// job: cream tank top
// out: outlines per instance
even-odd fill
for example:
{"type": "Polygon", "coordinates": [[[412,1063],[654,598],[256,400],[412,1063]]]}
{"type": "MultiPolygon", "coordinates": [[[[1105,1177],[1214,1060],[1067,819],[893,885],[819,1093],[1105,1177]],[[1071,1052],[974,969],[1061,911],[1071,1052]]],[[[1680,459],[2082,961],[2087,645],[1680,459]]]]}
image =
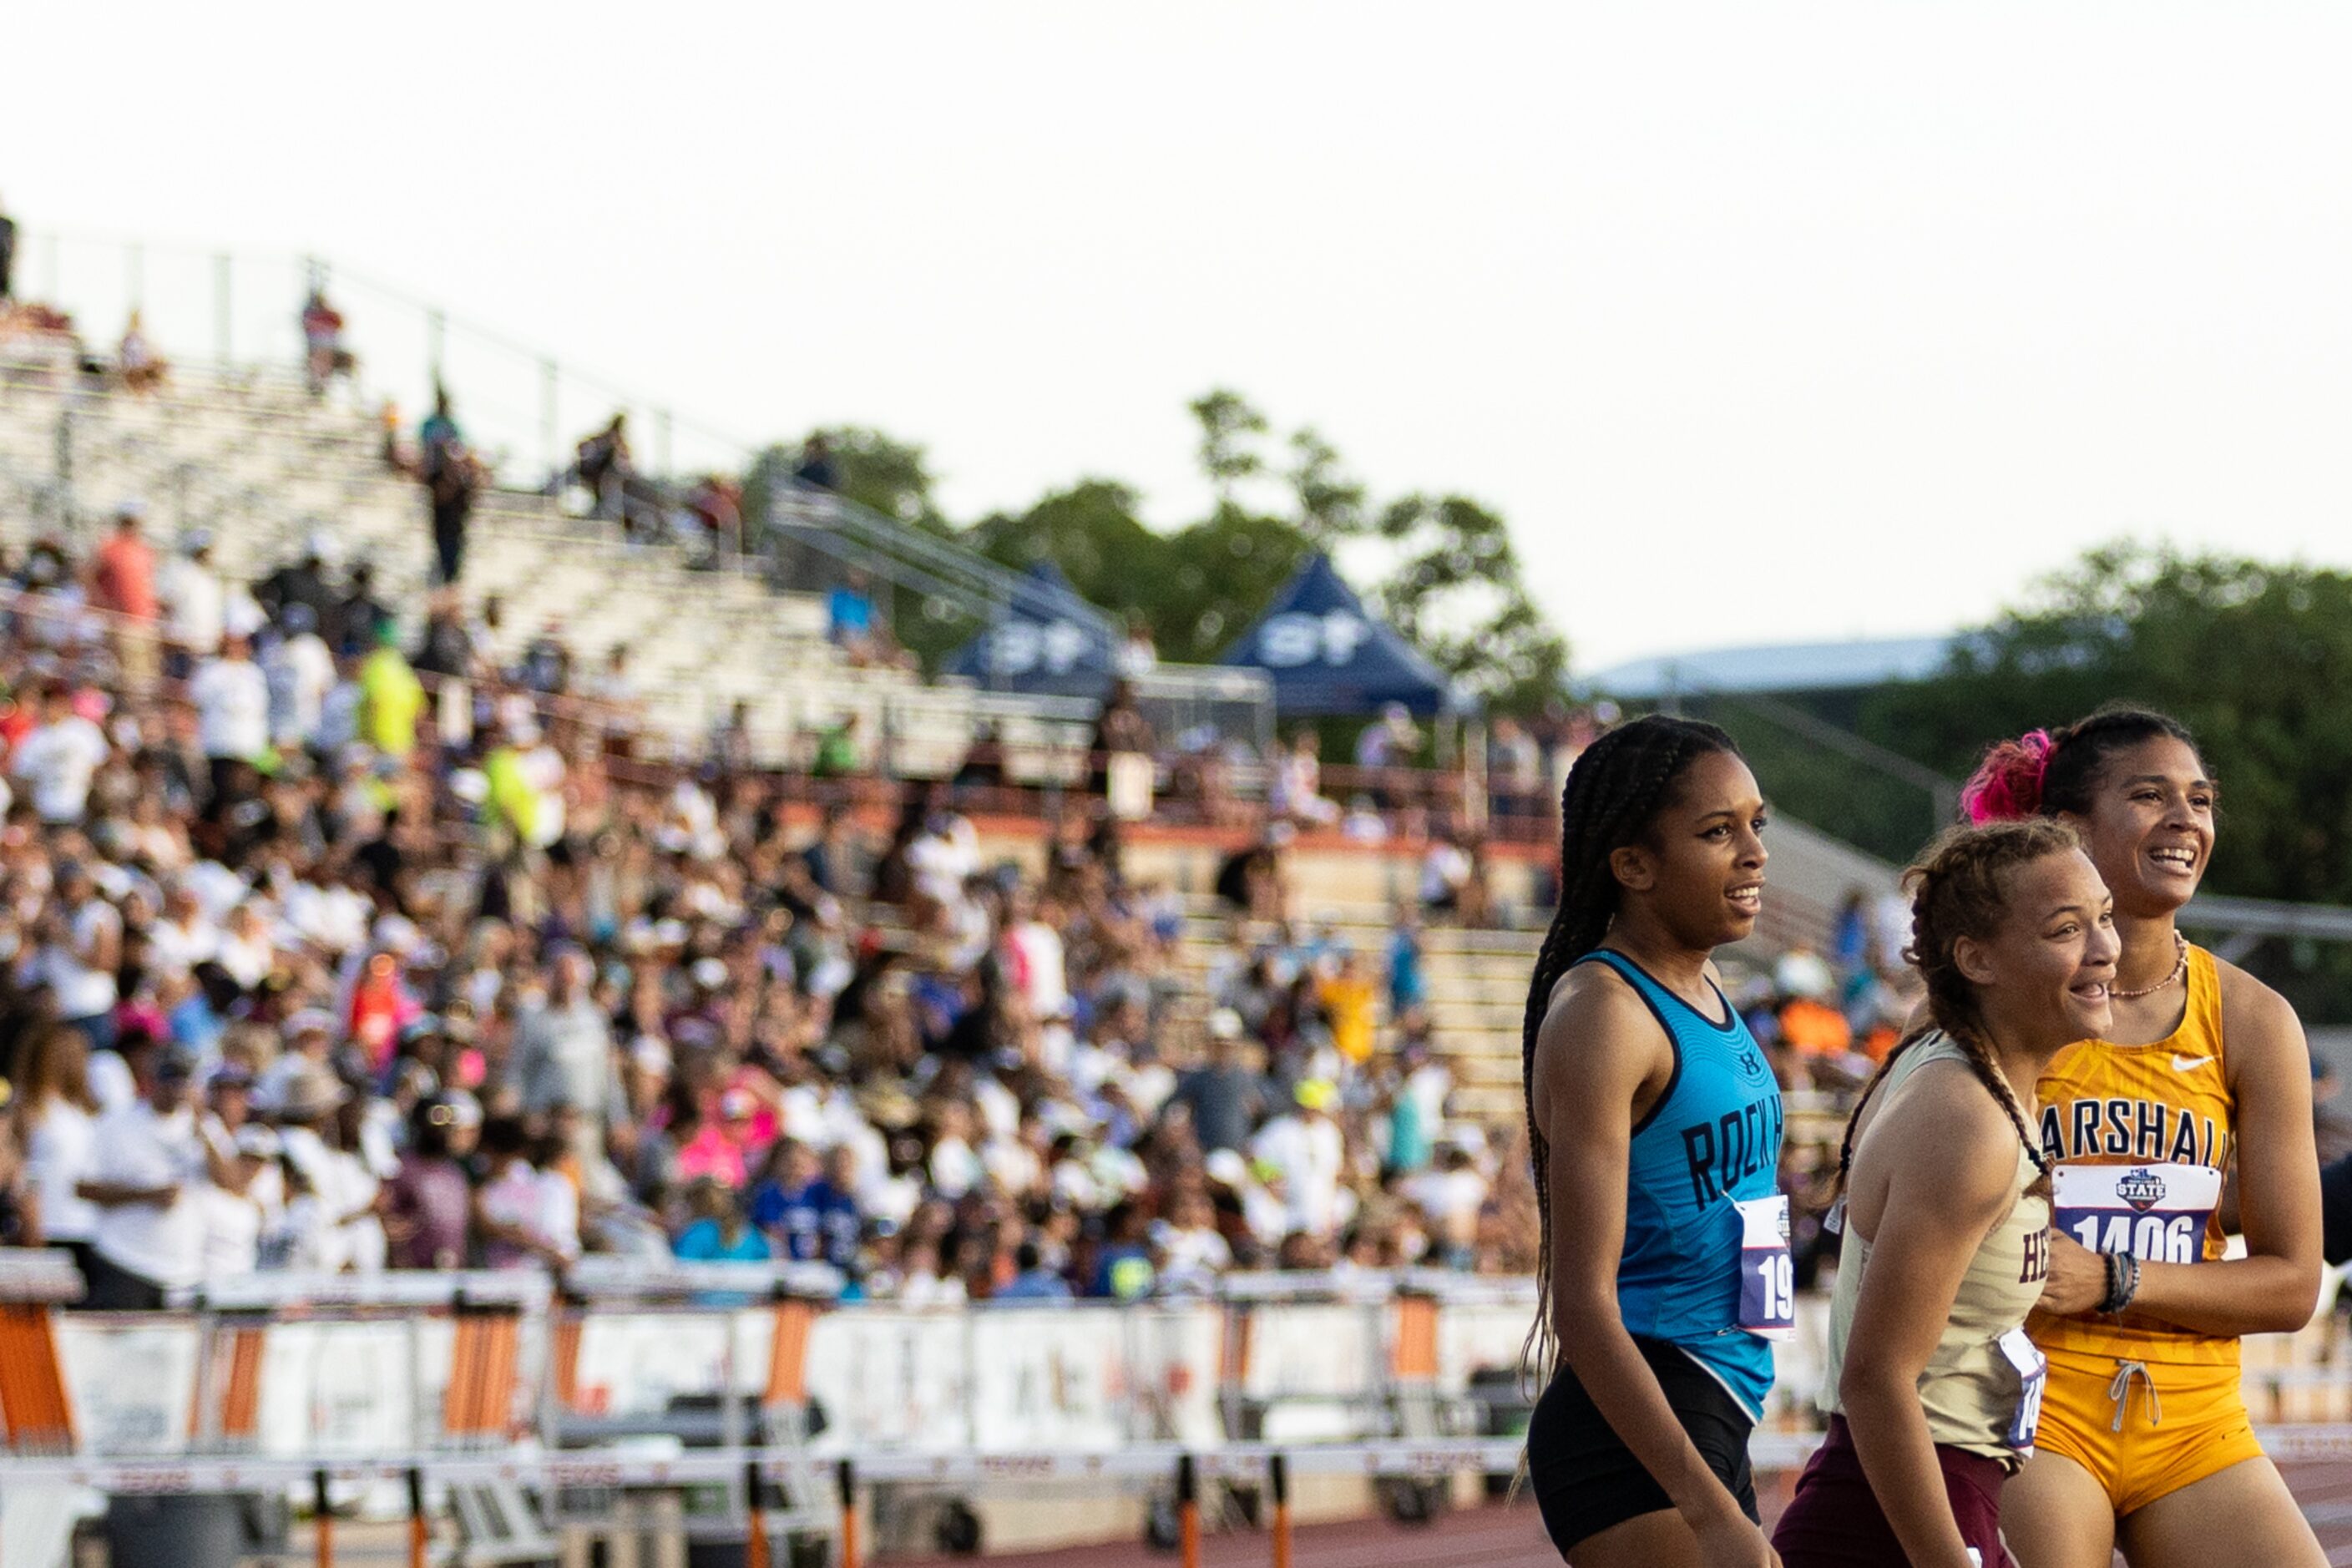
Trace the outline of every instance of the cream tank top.
{"type": "MultiPolygon", "coordinates": [[[[2041,1295],[2048,1271],[2050,1206],[2044,1196],[2025,1194],[2037,1175],[2032,1158],[2020,1143],[2011,1209],[1986,1237],[1970,1261],[1933,1355],[1919,1379],[1918,1395],[1934,1442],[2017,1468],[2030,1453],[2039,1411],[2043,1362],[2021,1328],[2041,1295]]],[[[1849,1223],[1843,1234],[1832,1303],[1830,1341],[1820,1402],[1825,1414],[1841,1414],[1838,1392],[1845,1349],[1873,1247],[1849,1223]]],[[[1877,1095],[1891,1103],[1917,1068],[1937,1060],[1968,1063],[1967,1054],[1946,1036],[1934,1032],[1903,1051],[1877,1095]]]]}

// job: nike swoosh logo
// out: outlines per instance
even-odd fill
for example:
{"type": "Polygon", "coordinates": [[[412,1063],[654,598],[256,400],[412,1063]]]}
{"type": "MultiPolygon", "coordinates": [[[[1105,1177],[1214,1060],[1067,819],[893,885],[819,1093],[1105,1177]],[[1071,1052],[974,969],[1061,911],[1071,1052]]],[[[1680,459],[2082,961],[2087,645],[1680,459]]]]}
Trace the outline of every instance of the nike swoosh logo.
{"type": "Polygon", "coordinates": [[[2192,1070],[2213,1060],[2211,1055],[2190,1058],[2176,1054],[2172,1058],[2172,1064],[2176,1071],[2186,1072],[2192,1070]]]}

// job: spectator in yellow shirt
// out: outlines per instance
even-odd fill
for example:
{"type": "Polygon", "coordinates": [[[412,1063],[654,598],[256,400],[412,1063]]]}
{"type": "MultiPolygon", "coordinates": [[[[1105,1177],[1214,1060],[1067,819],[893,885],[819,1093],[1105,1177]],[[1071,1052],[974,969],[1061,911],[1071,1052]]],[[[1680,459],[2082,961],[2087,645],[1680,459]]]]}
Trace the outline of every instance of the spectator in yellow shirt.
{"type": "Polygon", "coordinates": [[[377,629],[375,648],[362,666],[360,678],[362,695],[362,736],[383,754],[404,759],[415,749],[417,721],[425,700],[423,685],[395,644],[394,628],[388,624],[377,629]]]}
{"type": "Polygon", "coordinates": [[[1367,963],[1361,954],[1349,949],[1337,973],[1321,981],[1318,995],[1328,1016],[1334,1047],[1350,1063],[1360,1064],[1371,1058],[1374,1041],[1375,986],[1367,963]]]}

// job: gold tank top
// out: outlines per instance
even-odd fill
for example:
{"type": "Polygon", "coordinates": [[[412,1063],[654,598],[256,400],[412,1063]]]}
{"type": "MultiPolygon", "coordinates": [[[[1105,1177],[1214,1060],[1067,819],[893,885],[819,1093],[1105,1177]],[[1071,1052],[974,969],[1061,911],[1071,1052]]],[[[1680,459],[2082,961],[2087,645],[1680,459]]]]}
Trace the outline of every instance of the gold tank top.
{"type": "MultiPolygon", "coordinates": [[[[2191,1263],[2221,1258],[2226,1243],[2216,1209],[2234,1144],[2234,1100],[2227,1075],[2218,967],[2210,953],[2194,945],[2188,950],[2185,1015],[2173,1035],[2147,1045],[2126,1046],[2094,1038],[2068,1047],[2045,1072],[2037,1086],[2044,1153],[2056,1162],[2056,1226],[2095,1251],[2130,1250],[2146,1260],[2191,1263]]],[[[2149,1363],[2237,1364],[2239,1340],[2196,1333],[2128,1311],[2117,1319],[2034,1316],[2029,1331],[2042,1348],[2149,1363]]]]}
{"type": "MultiPolygon", "coordinates": [[[[2048,1269],[2050,1206],[2042,1196],[2026,1194],[2038,1174],[2030,1153],[2020,1144],[2010,1209],[1980,1243],[1967,1269],[1933,1354],[1918,1380],[1918,1397],[1934,1442],[2016,1468],[2030,1450],[2040,1396],[2040,1359],[2019,1331],[2042,1291],[2048,1269]]],[[[1821,1405],[1826,1414],[1842,1414],[1838,1391],[1846,1345],[1873,1248],[1849,1221],[1843,1237],[1832,1304],[1831,1332],[1821,1405]]],[[[1931,1033],[1903,1051],[1877,1092],[1881,1103],[1892,1103],[1918,1068],[1937,1060],[1969,1063],[1966,1052],[1941,1033],[1931,1033]]]]}

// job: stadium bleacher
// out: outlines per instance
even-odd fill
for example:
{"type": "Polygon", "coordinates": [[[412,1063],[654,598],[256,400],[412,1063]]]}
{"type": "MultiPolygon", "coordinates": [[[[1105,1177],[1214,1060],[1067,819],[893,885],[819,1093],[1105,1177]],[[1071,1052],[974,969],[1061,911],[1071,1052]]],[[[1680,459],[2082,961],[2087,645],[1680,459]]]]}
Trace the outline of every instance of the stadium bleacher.
{"type": "MultiPolygon", "coordinates": [[[[68,506],[90,528],[118,498],[141,497],[162,522],[160,545],[192,529],[210,532],[221,570],[251,579],[299,554],[313,532],[326,534],[340,565],[373,563],[378,591],[415,628],[425,603],[432,550],[421,488],[384,461],[384,436],[375,417],[345,403],[312,397],[293,370],[180,368],[159,393],[135,397],[97,389],[49,355],[0,374],[0,474],[14,502],[0,512],[0,526],[21,547],[40,519],[62,520],[68,506]]],[[[552,620],[583,668],[599,668],[613,648],[626,646],[653,726],[694,755],[710,729],[745,702],[756,756],[772,765],[791,760],[806,735],[845,714],[858,713],[867,735],[890,734],[896,770],[917,778],[951,771],[963,754],[980,703],[967,687],[922,681],[898,668],[853,666],[826,638],[824,594],[773,587],[754,569],[698,570],[674,547],[629,547],[610,522],[568,515],[557,499],[532,489],[487,489],[473,514],[462,590],[472,606],[496,597],[505,609],[494,656],[509,661],[552,620]]],[[[1083,730],[995,700],[986,710],[1003,723],[1017,764],[1042,771],[1045,754],[1083,740],[1083,730]]]]}

